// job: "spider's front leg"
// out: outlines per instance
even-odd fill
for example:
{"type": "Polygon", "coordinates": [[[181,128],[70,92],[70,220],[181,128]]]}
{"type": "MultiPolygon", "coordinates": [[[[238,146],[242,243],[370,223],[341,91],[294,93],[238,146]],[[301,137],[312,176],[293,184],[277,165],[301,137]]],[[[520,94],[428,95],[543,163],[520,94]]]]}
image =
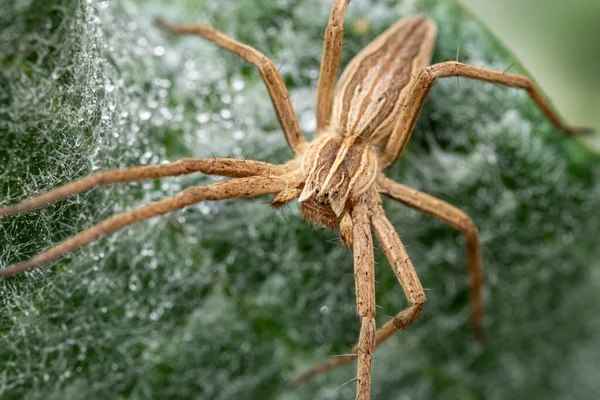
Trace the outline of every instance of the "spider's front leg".
{"type": "MultiPolygon", "coordinates": [[[[392,225],[387,218],[381,205],[377,204],[374,209],[369,211],[372,215],[356,209],[353,213],[353,232],[357,305],[362,322],[363,309],[370,311],[365,305],[371,304],[375,306],[373,268],[373,245],[369,221],[373,228],[374,232],[400,283],[410,304],[407,308],[402,311],[376,331],[374,339],[370,336],[371,332],[370,327],[362,329],[366,324],[361,325],[361,335],[358,342],[347,354],[336,357],[326,362],[313,366],[288,384],[289,389],[293,388],[315,376],[348,364],[358,357],[358,373],[357,377],[359,386],[365,384],[364,375],[367,367],[370,374],[372,354],[375,348],[399,330],[403,329],[415,321],[423,308],[426,299],[424,291],[412,263],[392,225]]],[[[376,311],[373,307],[373,316],[376,311]]]]}
{"type": "Polygon", "coordinates": [[[357,400],[370,400],[372,355],[375,348],[375,333],[376,329],[375,318],[375,289],[373,243],[372,238],[369,217],[370,211],[366,202],[361,202],[355,206],[352,212],[353,229],[354,274],[355,278],[357,311],[361,321],[361,326],[359,339],[356,349],[352,352],[358,356],[357,373],[357,400]]]}

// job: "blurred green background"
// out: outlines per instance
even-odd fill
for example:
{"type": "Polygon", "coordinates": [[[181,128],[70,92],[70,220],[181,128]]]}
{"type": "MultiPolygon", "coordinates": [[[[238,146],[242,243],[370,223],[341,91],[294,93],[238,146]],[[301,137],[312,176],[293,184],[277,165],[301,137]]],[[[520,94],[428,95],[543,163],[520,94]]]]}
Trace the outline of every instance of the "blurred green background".
{"type": "MultiPolygon", "coordinates": [[[[561,0],[458,0],[480,19],[510,50],[531,74],[570,124],[593,127],[600,132],[600,1],[592,0],[565,1],[561,0]]],[[[600,152],[600,140],[596,137],[588,142],[600,152]]]]}

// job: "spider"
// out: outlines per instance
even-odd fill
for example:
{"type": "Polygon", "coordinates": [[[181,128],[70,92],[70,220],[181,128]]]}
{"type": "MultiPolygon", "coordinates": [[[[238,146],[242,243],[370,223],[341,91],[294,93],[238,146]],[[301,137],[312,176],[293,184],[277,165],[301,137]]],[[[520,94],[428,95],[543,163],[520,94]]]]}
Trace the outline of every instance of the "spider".
{"type": "Polygon", "coordinates": [[[409,139],[428,93],[437,79],[445,77],[464,77],[524,89],[556,128],[568,134],[582,133],[587,130],[564,125],[528,77],[493,71],[452,61],[429,65],[436,36],[435,23],[420,14],[400,20],[372,42],[352,60],[337,81],[342,47],[343,25],[349,0],[334,0],[325,34],[323,54],[317,90],[317,126],[314,140],[308,142],[301,132],[284,83],[273,62],[260,52],[229,37],[211,27],[203,25],[182,26],[159,22],[164,29],[174,34],[191,34],[198,35],[237,55],[258,68],[266,86],[287,141],[296,157],[280,166],[259,161],[225,158],[200,159],[188,158],[161,165],[145,166],[99,172],[11,206],[0,208],[0,217],[30,210],[99,185],[197,173],[229,177],[233,179],[187,189],[173,196],[107,219],[28,260],[0,270],[0,276],[6,277],[37,267],[85,245],[103,235],[115,232],[129,225],[177,210],[201,201],[250,197],[273,194],[272,206],[278,208],[295,199],[300,202],[303,218],[330,229],[339,228],[341,245],[353,249],[357,309],[361,326],[358,342],[349,353],[313,367],[289,383],[291,388],[318,374],[357,360],[357,399],[370,399],[372,357],[375,348],[396,332],[405,328],[417,319],[426,301],[424,291],[409,257],[382,206],[381,194],[436,218],[465,233],[472,316],[478,337],[483,340],[482,305],[481,287],[483,278],[477,227],[470,217],[452,205],[387,178],[382,172],[398,158],[409,139]],[[388,259],[410,305],[378,329],[375,323],[375,286],[372,230],[388,259]]]}

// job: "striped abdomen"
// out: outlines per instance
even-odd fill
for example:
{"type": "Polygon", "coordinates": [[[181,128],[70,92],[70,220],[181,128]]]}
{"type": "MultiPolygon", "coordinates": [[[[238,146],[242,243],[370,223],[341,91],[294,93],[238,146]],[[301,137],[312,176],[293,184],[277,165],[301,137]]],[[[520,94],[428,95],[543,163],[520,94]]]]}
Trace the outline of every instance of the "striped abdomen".
{"type": "Polygon", "coordinates": [[[333,103],[331,123],[331,128],[343,136],[358,135],[376,146],[384,146],[397,120],[406,93],[410,84],[423,68],[430,63],[436,34],[435,24],[423,16],[416,15],[403,19],[391,27],[372,42],[351,61],[344,71],[336,87],[333,103]]]}

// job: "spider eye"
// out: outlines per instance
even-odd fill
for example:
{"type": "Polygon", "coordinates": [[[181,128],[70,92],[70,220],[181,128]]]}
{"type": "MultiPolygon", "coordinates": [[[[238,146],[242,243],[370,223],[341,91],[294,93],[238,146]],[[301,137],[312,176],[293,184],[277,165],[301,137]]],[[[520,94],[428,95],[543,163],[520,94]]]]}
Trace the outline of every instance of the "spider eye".
{"type": "Polygon", "coordinates": [[[329,192],[325,192],[324,195],[326,197],[330,196],[329,195],[329,192]]]}
{"type": "Polygon", "coordinates": [[[316,192],[318,195],[319,191],[319,188],[316,188],[315,190],[315,194],[316,192]]]}

